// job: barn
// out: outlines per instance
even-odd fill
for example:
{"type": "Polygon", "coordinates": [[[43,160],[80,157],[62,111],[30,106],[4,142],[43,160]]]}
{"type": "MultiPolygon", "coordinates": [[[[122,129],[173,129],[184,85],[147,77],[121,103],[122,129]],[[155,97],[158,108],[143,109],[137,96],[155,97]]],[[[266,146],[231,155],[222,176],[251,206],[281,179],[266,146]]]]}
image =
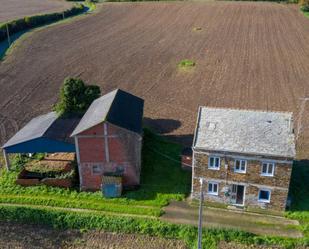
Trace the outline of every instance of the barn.
{"type": "Polygon", "coordinates": [[[75,147],[74,140],[70,136],[72,132],[81,119],[76,117],[63,118],[59,118],[55,112],[49,112],[51,113],[44,114],[34,118],[28,123],[3,145],[2,147],[8,170],[10,165],[8,154],[13,153],[46,153],[69,152],[75,152],[75,147]]]}
{"type": "Polygon", "coordinates": [[[142,138],[142,124],[144,100],[122,90],[117,89],[95,100],[91,105],[71,135],[75,139],[76,155],[78,164],[80,180],[80,187],[84,190],[96,190],[100,189],[103,175],[109,173],[118,172],[122,172],[122,183],[124,187],[130,187],[139,185],[140,181],[142,138]]]}

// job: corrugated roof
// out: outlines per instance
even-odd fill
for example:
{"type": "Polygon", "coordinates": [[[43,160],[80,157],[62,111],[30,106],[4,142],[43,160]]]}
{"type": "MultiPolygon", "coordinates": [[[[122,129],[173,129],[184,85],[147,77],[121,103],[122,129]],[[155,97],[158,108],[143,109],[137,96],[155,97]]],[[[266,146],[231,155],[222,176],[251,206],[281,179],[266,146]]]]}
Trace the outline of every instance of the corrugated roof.
{"type": "Polygon", "coordinates": [[[75,143],[70,136],[71,133],[76,126],[80,119],[78,118],[59,118],[55,112],[51,112],[46,114],[34,118],[28,123],[20,130],[8,141],[4,144],[2,148],[6,148],[12,146],[35,139],[42,137],[53,139],[58,141],[62,141],[70,143],[75,143]]]}
{"type": "Polygon", "coordinates": [[[293,124],[292,113],[282,112],[273,112],[246,110],[200,107],[197,127],[195,133],[194,148],[198,148],[213,151],[219,151],[234,152],[259,155],[266,155],[284,157],[295,157],[295,138],[293,132],[293,124]]]}
{"type": "Polygon", "coordinates": [[[88,129],[105,121],[118,126],[137,133],[142,133],[142,124],[143,112],[144,100],[140,98],[122,90],[117,89],[95,100],[88,109],[78,125],[73,132],[71,136],[74,136],[88,129]]]}

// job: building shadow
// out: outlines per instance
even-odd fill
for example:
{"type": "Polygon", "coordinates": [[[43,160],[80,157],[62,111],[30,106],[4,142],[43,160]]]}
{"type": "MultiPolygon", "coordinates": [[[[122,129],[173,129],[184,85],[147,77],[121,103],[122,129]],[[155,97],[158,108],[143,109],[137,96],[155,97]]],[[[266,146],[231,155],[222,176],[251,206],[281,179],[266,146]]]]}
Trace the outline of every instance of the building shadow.
{"type": "Polygon", "coordinates": [[[309,160],[297,160],[299,161],[294,161],[289,190],[289,197],[291,201],[291,205],[290,210],[293,211],[309,211],[309,197],[308,199],[309,193],[309,160]]]}
{"type": "Polygon", "coordinates": [[[181,126],[181,122],[179,120],[169,119],[153,119],[145,117],[143,120],[144,126],[148,127],[152,130],[156,132],[161,134],[165,134],[170,133],[177,129],[181,126]]]}
{"type": "Polygon", "coordinates": [[[190,147],[192,146],[193,138],[193,134],[177,135],[169,134],[176,130],[180,127],[182,123],[178,120],[170,119],[158,119],[144,118],[143,122],[145,127],[149,128],[153,131],[159,134],[163,137],[168,139],[168,140],[173,142],[178,143],[185,147],[190,147]]]}

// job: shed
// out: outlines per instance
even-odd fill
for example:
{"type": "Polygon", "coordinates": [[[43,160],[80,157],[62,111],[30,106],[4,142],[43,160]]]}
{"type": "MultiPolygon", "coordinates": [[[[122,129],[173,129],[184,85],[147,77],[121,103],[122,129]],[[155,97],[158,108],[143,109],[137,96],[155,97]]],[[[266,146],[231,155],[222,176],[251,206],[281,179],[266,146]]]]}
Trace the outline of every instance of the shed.
{"type": "Polygon", "coordinates": [[[55,112],[49,112],[51,113],[44,114],[34,118],[28,123],[3,145],[2,147],[4,154],[6,160],[7,168],[9,168],[8,153],[44,153],[67,152],[75,152],[74,138],[73,140],[70,135],[78,123],[80,118],[75,117],[63,118],[59,118],[55,112]]]}

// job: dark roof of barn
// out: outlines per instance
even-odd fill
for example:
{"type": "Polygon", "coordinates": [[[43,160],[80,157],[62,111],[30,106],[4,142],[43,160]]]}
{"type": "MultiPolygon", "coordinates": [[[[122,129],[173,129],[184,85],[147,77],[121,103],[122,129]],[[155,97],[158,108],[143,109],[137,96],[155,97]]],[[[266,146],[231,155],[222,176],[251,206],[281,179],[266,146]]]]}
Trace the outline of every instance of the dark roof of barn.
{"type": "Polygon", "coordinates": [[[55,112],[51,112],[46,114],[34,118],[28,123],[1,147],[5,148],[36,139],[41,138],[47,138],[55,140],[74,144],[74,140],[69,136],[79,122],[80,118],[73,117],[67,118],[59,118],[55,112]]]}
{"type": "Polygon", "coordinates": [[[95,100],[91,105],[73,132],[72,136],[76,135],[105,121],[118,126],[137,133],[142,133],[142,124],[143,112],[144,100],[140,98],[122,90],[117,89],[95,100]]]}

